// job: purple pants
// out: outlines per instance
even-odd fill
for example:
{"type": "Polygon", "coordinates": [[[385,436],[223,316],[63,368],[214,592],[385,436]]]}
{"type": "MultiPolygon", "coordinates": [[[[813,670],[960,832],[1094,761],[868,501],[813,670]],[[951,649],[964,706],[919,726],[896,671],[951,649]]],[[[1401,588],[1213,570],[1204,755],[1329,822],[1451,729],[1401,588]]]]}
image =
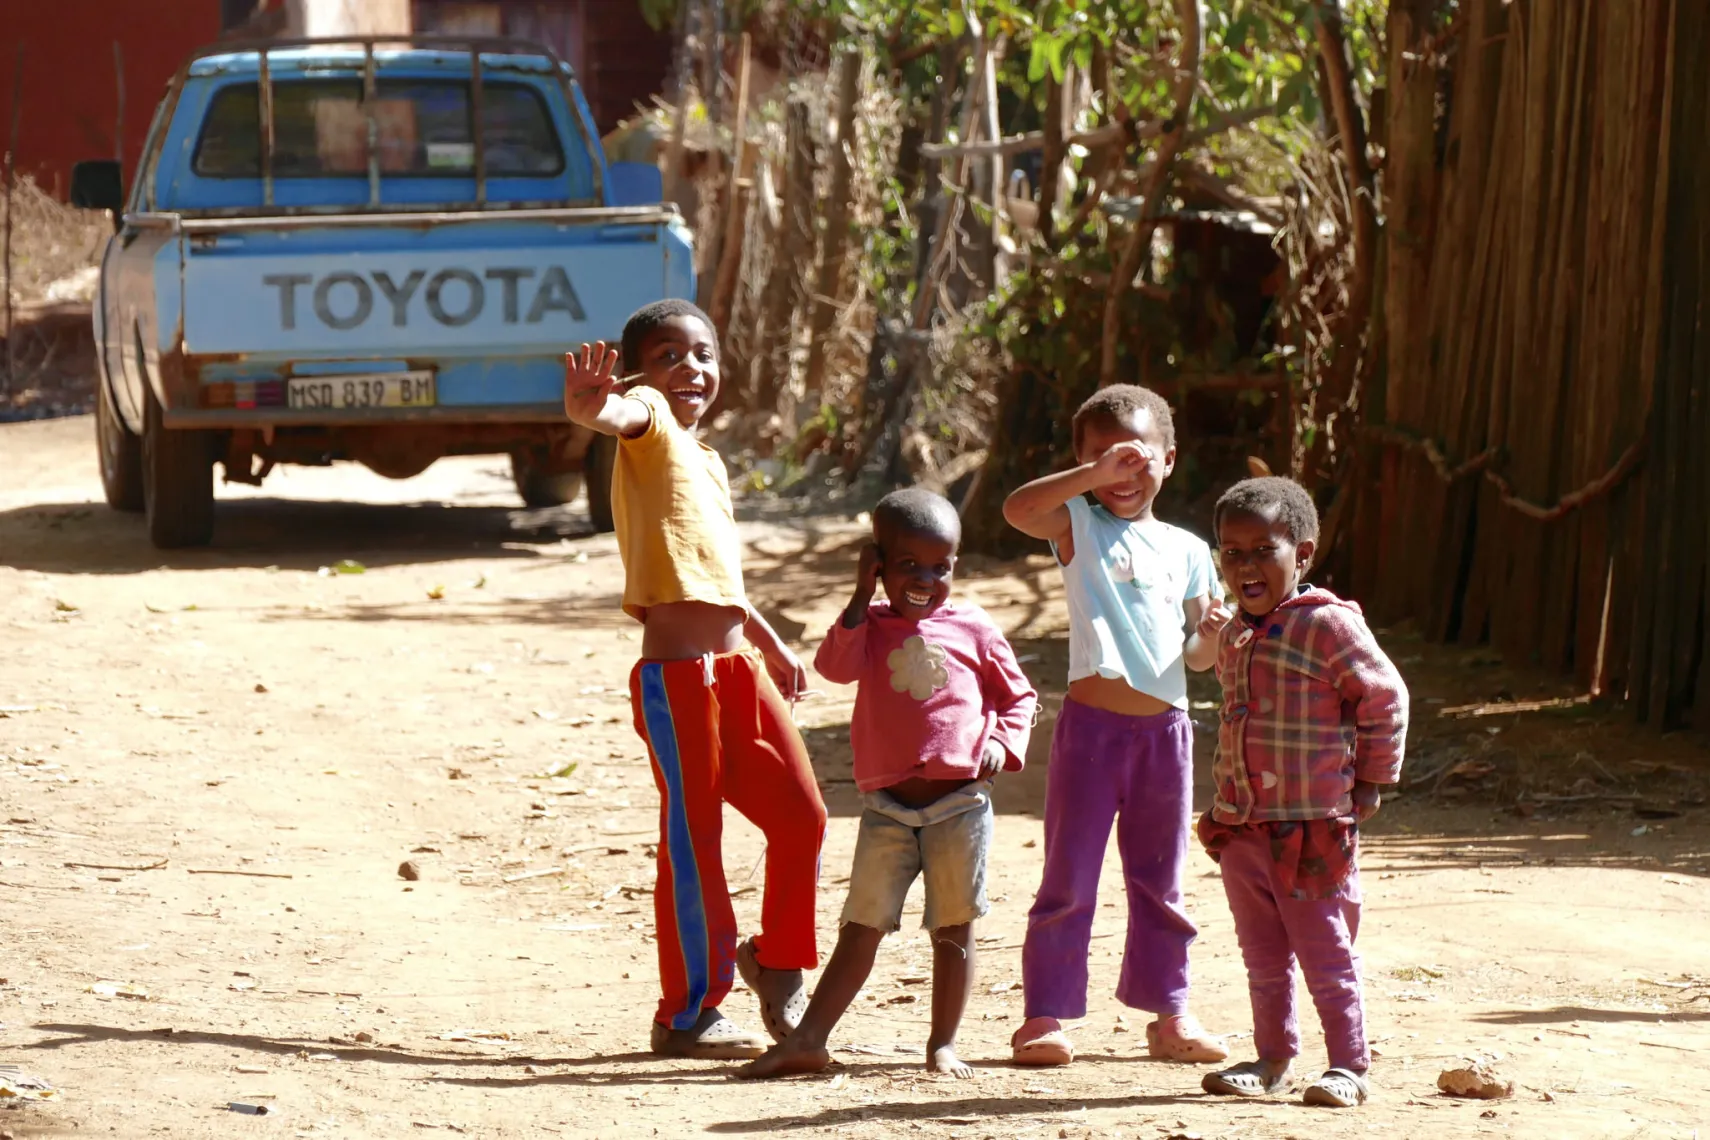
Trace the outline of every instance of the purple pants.
{"type": "Polygon", "coordinates": [[[1259,1057],[1268,1060],[1292,1059],[1300,1052],[1300,1037],[1294,999],[1294,962],[1298,960],[1324,1029],[1330,1066],[1364,1072],[1369,1066],[1359,974],[1360,959],[1354,947],[1361,913],[1361,891],[1356,867],[1335,897],[1319,900],[1293,899],[1279,886],[1267,836],[1261,829],[1242,829],[1223,851],[1220,862],[1222,878],[1247,972],[1255,1027],[1254,1039],[1259,1057]]]}
{"type": "Polygon", "coordinates": [[[1071,1019],[1086,1015],[1089,945],[1101,867],[1114,821],[1127,891],[1128,926],[1117,996],[1126,1005],[1165,1017],[1187,1012],[1188,950],[1198,931],[1183,909],[1181,883],[1188,848],[1193,729],[1186,713],[1176,710],[1150,717],[1125,716],[1065,700],[1056,725],[1047,777],[1044,866],[1041,884],[1029,917],[1023,953],[1025,1016],[1071,1019]]]}

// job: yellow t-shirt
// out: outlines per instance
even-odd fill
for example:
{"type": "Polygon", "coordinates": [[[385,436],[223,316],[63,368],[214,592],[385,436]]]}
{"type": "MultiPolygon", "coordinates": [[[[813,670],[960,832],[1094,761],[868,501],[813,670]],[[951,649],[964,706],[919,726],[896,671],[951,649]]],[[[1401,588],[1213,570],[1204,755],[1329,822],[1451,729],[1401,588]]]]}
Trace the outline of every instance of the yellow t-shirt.
{"type": "Polygon", "coordinates": [[[672,602],[695,601],[740,607],[746,603],[741,573],[741,551],[724,463],[716,451],[697,441],[676,422],[664,394],[640,384],[625,395],[646,407],[651,421],[644,432],[634,439],[620,437],[612,484],[613,522],[625,570],[624,611],[641,621],[649,607],[672,602]]]}

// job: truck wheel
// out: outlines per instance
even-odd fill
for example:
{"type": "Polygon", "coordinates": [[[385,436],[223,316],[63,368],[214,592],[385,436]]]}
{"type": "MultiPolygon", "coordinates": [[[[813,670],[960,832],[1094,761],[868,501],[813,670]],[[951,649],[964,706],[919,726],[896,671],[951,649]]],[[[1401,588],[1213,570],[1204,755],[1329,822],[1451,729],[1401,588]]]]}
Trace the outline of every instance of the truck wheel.
{"type": "Polygon", "coordinates": [[[106,381],[98,378],[97,385],[96,430],[100,475],[107,503],[112,509],[128,512],[141,512],[144,508],[144,496],[141,439],[126,427],[114,407],[106,381]]]}
{"type": "Polygon", "coordinates": [[[161,409],[152,392],[145,390],[145,427],[142,443],[142,465],[146,516],[150,538],[156,548],[169,549],[207,545],[211,541],[214,519],[213,457],[206,431],[164,429],[161,409]]]}
{"type": "Polygon", "coordinates": [[[511,454],[511,466],[514,485],[526,505],[531,508],[545,508],[565,505],[573,501],[582,488],[583,472],[575,471],[553,474],[545,470],[544,455],[540,449],[518,449],[511,454]]]}
{"type": "Polygon", "coordinates": [[[583,461],[589,514],[596,532],[605,533],[614,530],[611,488],[618,444],[615,437],[599,432],[590,442],[583,461]]]}

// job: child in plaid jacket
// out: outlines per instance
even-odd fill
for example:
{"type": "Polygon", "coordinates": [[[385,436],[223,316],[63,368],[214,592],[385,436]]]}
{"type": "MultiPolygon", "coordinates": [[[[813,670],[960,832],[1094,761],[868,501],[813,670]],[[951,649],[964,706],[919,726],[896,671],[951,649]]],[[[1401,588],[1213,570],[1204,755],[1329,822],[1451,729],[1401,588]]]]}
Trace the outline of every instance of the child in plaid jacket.
{"type": "Polygon", "coordinates": [[[1268,477],[1239,483],[1218,501],[1215,518],[1221,573],[1241,608],[1219,633],[1217,671],[1224,695],[1214,777],[1217,795],[1197,831],[1220,868],[1248,975],[1259,1058],[1209,1075],[1202,1082],[1207,1092],[1241,1096],[1265,1096],[1285,1089],[1300,1045],[1293,995],[1293,962],[1298,958],[1325,1031],[1331,1067],[1305,1091],[1305,1103],[1348,1108],[1367,1100],[1369,1057],[1365,1036],[1356,939],[1362,898],[1356,861],[1358,825],[1378,810],[1382,787],[1399,781],[1409,704],[1405,683],[1373,637],[1357,605],[1300,582],[1312,559],[1318,532],[1318,514],[1305,490],[1290,480],[1268,477]]]}

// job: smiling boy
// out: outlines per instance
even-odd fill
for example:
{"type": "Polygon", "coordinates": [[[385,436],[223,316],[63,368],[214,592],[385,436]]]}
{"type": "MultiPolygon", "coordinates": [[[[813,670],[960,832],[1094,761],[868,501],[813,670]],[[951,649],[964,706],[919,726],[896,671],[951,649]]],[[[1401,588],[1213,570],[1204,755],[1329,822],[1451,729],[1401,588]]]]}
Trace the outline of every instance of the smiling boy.
{"type": "Polygon", "coordinates": [[[651,1030],[651,1049],[660,1055],[744,1060],[762,1054],[766,1041],[733,1025],[718,1009],[739,968],[760,1000],[767,1030],[780,1041],[794,1027],[807,1003],[802,971],[817,964],[814,918],[818,857],[827,817],[806,752],[783,698],[796,699],[806,678],[802,664],[745,598],[740,549],[723,459],[691,434],[719,392],[720,374],[717,338],[706,315],[689,302],[667,299],[633,314],[623,331],[622,361],[633,374],[622,383],[615,377],[619,354],[602,342],[566,356],[565,408],[570,420],[619,439],[612,491],[616,535],[625,570],[623,610],[644,625],[640,659],[631,675],[635,727],[646,743],[662,802],[655,904],[662,996],[651,1030]],[[722,807],[727,802],[755,824],[767,839],[762,932],[739,946],[722,863],[722,807]]]}
{"type": "Polygon", "coordinates": [[[972,923],[986,912],[985,869],[992,828],[991,781],[998,771],[1021,769],[1038,701],[1002,632],[981,609],[949,602],[960,534],[959,518],[948,500],[920,488],[887,494],[873,511],[874,540],[861,550],[853,596],[816,654],[815,667],[828,681],[858,684],[851,729],[855,777],[864,805],[838,944],[797,1030],[740,1074],[756,1078],[822,1070],[831,1063],[826,1039],[869,976],[883,936],[898,929],[906,895],[917,876],[925,879],[924,924],[933,944],[933,991],[926,1069],[960,1078],[974,1073],[955,1053],[955,1037],[972,985],[976,951],[972,923]],[[878,582],[882,580],[888,604],[872,604],[878,582]]]}

